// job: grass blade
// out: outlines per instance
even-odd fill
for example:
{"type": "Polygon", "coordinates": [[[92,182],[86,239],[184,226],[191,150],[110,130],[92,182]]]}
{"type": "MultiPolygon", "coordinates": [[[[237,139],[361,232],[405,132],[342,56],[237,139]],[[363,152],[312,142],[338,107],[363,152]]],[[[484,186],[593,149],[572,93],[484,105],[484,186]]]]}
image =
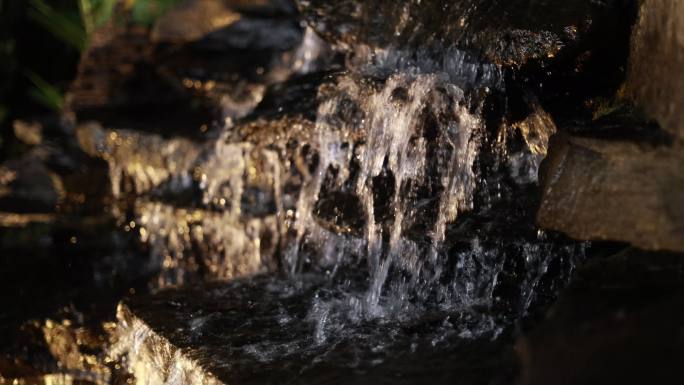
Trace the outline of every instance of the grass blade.
{"type": "Polygon", "coordinates": [[[57,11],[42,0],[30,0],[31,7],[28,8],[28,16],[37,23],[49,31],[55,36],[66,43],[81,51],[85,49],[87,45],[87,33],[79,23],[71,19],[67,16],[57,11]]]}
{"type": "Polygon", "coordinates": [[[33,84],[34,88],[29,91],[30,96],[37,102],[50,109],[57,112],[61,111],[63,104],[63,97],[61,91],[57,88],[50,84],[37,74],[29,70],[25,70],[24,72],[27,77],[33,84]]]}

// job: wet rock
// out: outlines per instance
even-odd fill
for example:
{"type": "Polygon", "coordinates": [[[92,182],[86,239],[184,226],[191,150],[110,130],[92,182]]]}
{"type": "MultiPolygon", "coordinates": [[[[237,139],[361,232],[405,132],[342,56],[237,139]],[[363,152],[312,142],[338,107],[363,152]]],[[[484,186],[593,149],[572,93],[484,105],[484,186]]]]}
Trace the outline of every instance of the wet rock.
{"type": "Polygon", "coordinates": [[[274,50],[286,51],[297,47],[301,41],[302,37],[302,30],[300,24],[295,20],[250,19],[244,18],[227,28],[212,33],[206,36],[204,43],[216,48],[233,49],[274,50]]]}
{"type": "Polygon", "coordinates": [[[105,384],[118,383],[118,371],[114,377],[107,361],[106,363],[103,348],[107,340],[101,328],[95,332],[94,328],[76,325],[76,321],[68,319],[58,322],[48,319],[41,325],[40,321],[32,320],[25,323],[17,333],[9,338],[3,339],[5,343],[10,345],[23,334],[21,349],[12,354],[0,351],[0,383],[33,385],[38,384],[105,384]]]}
{"type": "Polygon", "coordinates": [[[99,383],[75,376],[68,374],[56,372],[57,373],[33,373],[18,377],[4,377],[0,376],[0,380],[8,384],[25,385],[48,385],[52,384],[87,385],[95,385],[99,383]]]}
{"type": "Polygon", "coordinates": [[[46,167],[43,160],[38,152],[32,152],[18,159],[9,160],[0,166],[0,210],[18,213],[54,212],[58,204],[64,195],[63,183],[59,176],[46,167]]]}
{"type": "MultiPolygon", "coordinates": [[[[121,220],[148,245],[151,259],[150,265],[161,271],[158,280],[159,285],[191,282],[201,277],[226,278],[258,272],[262,267],[262,254],[267,266],[274,253],[273,248],[278,239],[273,220],[276,209],[268,205],[268,199],[257,195],[254,202],[243,202],[248,196],[248,189],[242,181],[255,166],[245,164],[250,152],[248,147],[239,145],[203,144],[181,139],[165,139],[152,134],[105,130],[96,125],[81,125],[77,131],[82,148],[90,154],[104,159],[109,163],[112,193],[116,197],[135,200],[131,206],[122,210],[133,213],[130,217],[121,213],[121,220]],[[269,207],[252,221],[249,212],[259,211],[258,203],[269,207]],[[208,159],[204,152],[211,154],[208,159]]],[[[267,185],[265,192],[273,191],[273,185],[267,185]]]]}
{"type": "Polygon", "coordinates": [[[152,134],[143,134],[122,130],[104,130],[96,124],[82,125],[76,131],[83,150],[109,163],[112,193],[115,197],[133,200],[132,204],[123,210],[113,206],[124,222],[149,248],[152,264],[161,269],[158,285],[188,283],[204,278],[226,279],[274,269],[281,236],[284,210],[290,209],[295,199],[301,180],[300,172],[301,162],[293,144],[305,137],[312,123],[300,118],[281,114],[279,118],[255,120],[235,127],[233,134],[200,143],[182,139],[165,139],[152,134]]]}
{"type": "Polygon", "coordinates": [[[644,249],[684,251],[684,204],[684,180],[682,174],[684,162],[679,146],[655,145],[637,141],[622,141],[562,135],[553,137],[549,153],[541,172],[542,186],[542,202],[536,218],[540,226],[564,232],[575,238],[625,241],[644,249]]]}
{"type": "Polygon", "coordinates": [[[25,144],[33,146],[41,144],[43,138],[42,131],[43,128],[41,124],[37,122],[27,122],[16,120],[13,124],[14,135],[25,144]]]}
{"type": "Polygon", "coordinates": [[[94,382],[105,383],[109,381],[111,374],[109,368],[106,367],[100,357],[95,352],[101,352],[102,347],[105,343],[105,338],[101,335],[95,335],[92,330],[84,327],[73,327],[70,321],[66,320],[62,323],[58,323],[51,320],[47,320],[42,328],[46,343],[51,353],[57,360],[60,367],[69,371],[80,373],[82,377],[89,378],[94,382]]]}
{"type": "MultiPolygon", "coordinates": [[[[167,136],[179,135],[201,139],[214,119],[239,118],[248,114],[259,102],[267,85],[285,80],[294,74],[309,71],[320,56],[321,44],[305,34],[288,1],[266,1],[249,4],[238,1],[209,1],[200,0],[182,2],[159,19],[151,30],[138,26],[113,23],[96,31],[88,50],[83,54],[76,79],[70,89],[67,104],[80,121],[97,120],[107,128],[120,128],[151,132],[167,136]]],[[[125,19],[130,16],[124,12],[119,17],[125,19]]]]}
{"type": "Polygon", "coordinates": [[[447,3],[432,1],[401,3],[391,1],[368,3],[344,0],[331,2],[327,1],[305,0],[298,2],[300,9],[312,27],[324,37],[345,48],[354,47],[363,44],[373,47],[402,46],[455,46],[471,49],[497,63],[510,64],[522,64],[531,59],[542,59],[554,56],[565,45],[582,37],[593,23],[599,23],[602,16],[610,16],[613,9],[623,6],[621,1],[613,1],[597,3],[583,0],[566,2],[562,4],[524,0],[514,1],[487,1],[463,0],[447,3]]]}
{"type": "Polygon", "coordinates": [[[82,56],[76,78],[70,87],[66,100],[67,108],[74,113],[79,121],[97,120],[108,127],[138,129],[144,131],[167,133],[171,132],[188,136],[197,136],[201,125],[210,123],[212,115],[212,105],[199,102],[179,84],[180,80],[175,80],[164,74],[155,66],[154,53],[155,46],[150,43],[147,30],[140,27],[126,27],[116,24],[100,28],[92,38],[89,47],[82,56]],[[134,115],[136,119],[127,118],[134,115]]]}
{"type": "Polygon", "coordinates": [[[186,1],[167,12],[156,22],[151,34],[152,41],[157,42],[182,43],[195,41],[205,36],[210,33],[230,25],[242,18],[240,14],[232,10],[226,2],[220,1],[200,1],[186,1]]]}
{"type": "Polygon", "coordinates": [[[666,130],[681,139],[684,135],[684,78],[678,70],[684,66],[684,2],[669,0],[648,0],[641,3],[639,20],[634,28],[629,74],[626,89],[636,102],[666,130]]]}
{"type": "Polygon", "coordinates": [[[191,170],[191,165],[199,155],[200,147],[197,143],[187,139],[181,138],[167,140],[160,136],[152,134],[144,134],[126,130],[106,130],[97,123],[81,124],[76,130],[76,136],[81,149],[86,153],[94,157],[98,157],[108,161],[111,185],[113,196],[118,197],[122,191],[140,194],[149,191],[163,182],[173,177],[182,180],[184,174],[191,170]],[[130,182],[130,186],[125,185],[130,182]]]}
{"type": "Polygon", "coordinates": [[[313,338],[317,323],[308,306],[317,294],[325,297],[324,282],[315,277],[305,277],[298,283],[263,276],[234,282],[164,290],[155,295],[127,299],[118,306],[117,343],[109,350],[112,357],[123,357],[140,385],[176,381],[188,384],[221,384],[240,383],[269,384],[280,381],[297,384],[349,384],[363,382],[382,383],[388,379],[397,384],[417,384],[452,383],[456,378],[464,384],[489,383],[507,383],[516,371],[509,346],[505,343],[482,340],[474,341],[459,337],[449,318],[437,314],[427,315],[422,320],[394,326],[386,323],[371,323],[364,326],[344,328],[322,320],[322,324],[335,330],[322,339],[313,338]],[[391,340],[377,339],[390,335],[391,340]],[[378,341],[385,341],[380,347],[378,341]]]}
{"type": "MultiPolygon", "coordinates": [[[[204,44],[212,45],[216,49],[280,50],[285,51],[293,48],[301,41],[302,35],[301,27],[296,19],[284,15],[276,16],[252,11],[248,13],[241,13],[235,10],[235,6],[227,1],[215,1],[197,0],[184,2],[164,15],[156,22],[151,34],[151,38],[153,42],[180,43],[186,43],[205,39],[204,44]]],[[[255,8],[262,8],[258,4],[255,8]]]]}
{"type": "Polygon", "coordinates": [[[275,258],[279,237],[279,231],[274,215],[253,219],[244,219],[230,211],[220,212],[209,210],[180,208],[158,202],[139,201],[135,206],[134,211],[133,231],[139,234],[140,240],[146,243],[150,254],[150,264],[160,271],[154,285],[161,287],[172,285],[196,283],[205,280],[225,280],[252,275],[261,272],[274,270],[277,263],[275,258]]]}
{"type": "Polygon", "coordinates": [[[497,141],[502,142],[507,149],[506,160],[508,164],[511,176],[519,183],[537,183],[539,166],[547,154],[550,139],[557,131],[556,125],[551,115],[542,108],[538,101],[532,95],[528,95],[525,101],[526,116],[522,119],[509,118],[514,121],[507,127],[499,132],[497,141]]]}
{"type": "Polygon", "coordinates": [[[104,214],[98,218],[54,214],[49,223],[35,221],[0,227],[0,301],[4,308],[0,320],[0,383],[5,381],[30,384],[54,381],[72,381],[76,383],[108,383],[111,371],[104,359],[102,349],[106,341],[100,322],[113,319],[116,302],[125,293],[144,292],[150,279],[155,272],[137,250],[135,239],[118,230],[116,224],[104,214]]]}
{"type": "Polygon", "coordinates": [[[562,296],[536,328],[518,341],[517,350],[522,362],[521,384],[593,384],[604,383],[641,384],[646,382],[673,383],[679,381],[678,360],[684,353],[684,340],[682,332],[684,295],[684,281],[682,256],[677,254],[652,253],[631,249],[611,257],[592,261],[578,271],[577,280],[562,296]]]}

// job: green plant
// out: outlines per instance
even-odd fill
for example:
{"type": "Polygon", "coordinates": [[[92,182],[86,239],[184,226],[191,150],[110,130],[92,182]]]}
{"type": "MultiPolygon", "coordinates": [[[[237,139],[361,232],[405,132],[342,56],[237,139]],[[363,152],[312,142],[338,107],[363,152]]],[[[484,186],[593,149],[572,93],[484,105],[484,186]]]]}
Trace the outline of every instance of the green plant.
{"type": "Polygon", "coordinates": [[[50,33],[64,42],[79,50],[83,50],[87,47],[88,35],[82,24],[81,20],[76,19],[67,13],[61,12],[55,9],[43,0],[30,0],[27,12],[28,17],[38,24],[49,31],[50,33]]]}
{"type": "Polygon", "coordinates": [[[132,8],[132,19],[134,23],[150,26],[156,19],[179,2],[179,0],[134,0],[132,8]]]}
{"type": "Polygon", "coordinates": [[[82,22],[86,32],[89,35],[93,33],[96,28],[108,22],[113,15],[114,7],[116,3],[116,0],[78,0],[78,4],[82,22]]]}
{"type": "Polygon", "coordinates": [[[60,111],[63,106],[63,98],[61,90],[50,84],[37,74],[29,70],[24,70],[24,73],[33,84],[34,88],[30,89],[29,92],[30,96],[38,103],[54,111],[60,111]]]}
{"type": "Polygon", "coordinates": [[[76,16],[66,12],[57,10],[51,6],[44,0],[29,0],[28,16],[34,21],[49,31],[57,38],[79,50],[84,50],[87,46],[90,35],[99,27],[109,21],[113,14],[114,8],[116,4],[117,0],[75,0],[78,6],[79,14],[76,16]]]}

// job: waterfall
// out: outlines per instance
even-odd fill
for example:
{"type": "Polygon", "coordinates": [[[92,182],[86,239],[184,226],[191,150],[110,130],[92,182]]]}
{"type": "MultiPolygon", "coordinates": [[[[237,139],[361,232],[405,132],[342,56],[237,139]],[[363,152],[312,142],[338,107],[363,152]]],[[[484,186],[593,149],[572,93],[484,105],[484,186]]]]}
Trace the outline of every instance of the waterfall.
{"type": "Polygon", "coordinates": [[[554,127],[548,115],[531,100],[527,101],[535,111],[527,120],[507,123],[504,116],[494,128],[484,116],[487,103],[506,92],[501,69],[454,48],[408,50],[361,47],[347,59],[346,69],[329,74],[315,82],[309,97],[295,83],[294,101],[315,107],[315,112],[276,108],[272,116],[258,111],[253,116],[215,126],[204,143],[163,139],[157,136],[81,129],[80,139],[86,148],[110,162],[114,196],[138,195],[129,209],[135,216],[124,220],[149,248],[152,265],[162,265],[158,286],[188,283],[206,278],[225,279],[279,270],[295,282],[313,273],[326,278],[320,296],[311,299],[309,320],[317,327],[316,339],[323,342],[334,328],[376,320],[410,322],[434,311],[467,317],[459,330],[469,336],[501,331],[505,326],[526,315],[541,290],[553,291],[557,280],[566,282],[577,258],[583,256],[583,246],[538,232],[530,216],[537,170],[554,127]],[[549,279],[544,278],[553,263],[556,267],[549,279]],[[146,151],[149,143],[159,151],[146,151]]]}

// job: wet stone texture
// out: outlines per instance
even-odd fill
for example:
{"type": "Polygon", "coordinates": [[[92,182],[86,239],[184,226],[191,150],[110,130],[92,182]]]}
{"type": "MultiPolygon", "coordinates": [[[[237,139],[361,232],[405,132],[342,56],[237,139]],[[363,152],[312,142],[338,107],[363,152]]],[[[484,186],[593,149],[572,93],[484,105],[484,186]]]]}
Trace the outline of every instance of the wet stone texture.
{"type": "Polygon", "coordinates": [[[680,85],[683,77],[671,71],[679,67],[684,53],[682,30],[684,23],[680,1],[643,1],[640,6],[639,15],[632,31],[628,69],[624,82],[613,101],[597,108],[590,123],[566,122],[571,135],[562,135],[553,139],[542,173],[542,200],[537,217],[539,226],[564,232],[575,238],[623,241],[644,249],[683,251],[684,217],[684,185],[681,180],[684,161],[682,157],[681,126],[682,107],[680,85]]]}
{"type": "Polygon", "coordinates": [[[680,5],[663,0],[643,0],[634,30],[635,0],[592,1],[470,0],[405,2],[188,0],[179,3],[149,26],[110,22],[93,35],[69,90],[61,119],[14,121],[12,150],[0,164],[0,300],[0,383],[193,384],[357,383],[418,384],[523,384],[668,381],[682,356],[680,300],[684,225],[684,189],[677,66],[681,62],[680,5]]]}
{"type": "Polygon", "coordinates": [[[459,314],[450,319],[441,314],[425,314],[422,319],[404,323],[370,322],[351,328],[334,325],[335,319],[317,321],[309,306],[316,294],[325,295],[324,282],[310,276],[298,281],[285,281],[270,277],[256,277],[250,280],[185,289],[168,289],[152,297],[131,298],[119,304],[117,340],[109,354],[122,355],[140,384],[180,383],[191,384],[224,384],[239,383],[262,384],[286,383],[299,384],[352,384],[356,383],[417,384],[451,383],[457,377],[462,384],[491,383],[509,383],[515,375],[513,352],[510,345],[500,341],[473,341],[459,336],[459,314]],[[321,331],[320,327],[330,327],[330,331],[321,331]]]}

